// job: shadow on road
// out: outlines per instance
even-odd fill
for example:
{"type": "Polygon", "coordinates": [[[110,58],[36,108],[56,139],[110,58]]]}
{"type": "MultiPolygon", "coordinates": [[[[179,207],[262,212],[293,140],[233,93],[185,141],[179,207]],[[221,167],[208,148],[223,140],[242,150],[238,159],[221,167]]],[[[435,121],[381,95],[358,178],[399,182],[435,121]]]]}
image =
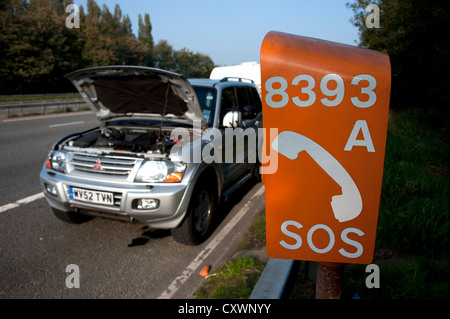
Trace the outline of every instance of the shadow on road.
{"type": "Polygon", "coordinates": [[[131,243],[127,245],[129,247],[142,246],[146,244],[151,240],[149,239],[157,239],[167,237],[171,235],[170,230],[156,229],[152,229],[148,226],[144,226],[140,229],[142,230],[142,234],[138,237],[137,238],[133,238],[131,243]]]}
{"type": "MultiPolygon", "coordinates": [[[[231,211],[246,195],[256,184],[256,179],[251,179],[241,186],[239,189],[229,196],[228,200],[219,202],[218,209],[214,220],[214,224],[210,236],[214,234],[215,231],[220,225],[231,211]]],[[[147,244],[151,239],[158,239],[166,237],[171,236],[170,230],[158,229],[153,229],[149,227],[144,225],[141,229],[142,232],[140,236],[132,239],[130,244],[128,244],[128,247],[142,246],[147,244]]]]}

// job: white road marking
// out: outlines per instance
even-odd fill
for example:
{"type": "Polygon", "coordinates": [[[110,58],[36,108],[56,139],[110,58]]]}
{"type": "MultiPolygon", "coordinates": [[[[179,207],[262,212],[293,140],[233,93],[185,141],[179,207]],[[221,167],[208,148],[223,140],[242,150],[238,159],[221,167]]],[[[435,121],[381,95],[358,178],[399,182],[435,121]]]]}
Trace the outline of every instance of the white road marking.
{"type": "Polygon", "coordinates": [[[7,211],[18,207],[22,205],[30,203],[36,200],[40,199],[44,197],[44,195],[43,193],[39,193],[34,195],[33,195],[19,200],[13,203],[7,204],[0,207],[0,213],[6,212],[7,211]]]}
{"type": "Polygon", "coordinates": [[[215,249],[218,245],[242,218],[248,211],[252,207],[249,203],[251,200],[263,194],[265,189],[263,185],[239,211],[233,218],[211,241],[194,259],[186,268],[181,275],[174,279],[167,289],[157,298],[160,299],[168,299],[172,298],[182,284],[187,281],[194,272],[205,260],[215,249]]]}
{"type": "MultiPolygon", "coordinates": [[[[215,249],[218,245],[239,222],[252,206],[249,203],[255,198],[262,195],[265,189],[263,184],[260,188],[232,219],[211,241],[194,259],[186,268],[181,275],[174,279],[174,280],[169,286],[157,299],[169,299],[176,293],[181,285],[188,280],[195,271],[215,249]]],[[[34,195],[21,199],[13,203],[7,204],[0,207],[0,213],[2,213],[18,207],[22,205],[30,203],[39,199],[44,198],[44,193],[39,193],[34,195]]]]}
{"type": "Polygon", "coordinates": [[[58,124],[49,125],[49,128],[61,127],[66,126],[82,124],[85,122],[83,121],[79,121],[75,122],[71,122],[58,124]]]}

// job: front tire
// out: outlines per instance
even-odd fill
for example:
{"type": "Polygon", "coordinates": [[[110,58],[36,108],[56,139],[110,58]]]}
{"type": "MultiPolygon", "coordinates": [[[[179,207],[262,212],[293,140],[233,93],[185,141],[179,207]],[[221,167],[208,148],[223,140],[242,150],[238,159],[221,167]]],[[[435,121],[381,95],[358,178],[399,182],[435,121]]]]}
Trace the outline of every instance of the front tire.
{"type": "Polygon", "coordinates": [[[209,236],[212,228],[213,220],[217,199],[217,195],[216,186],[201,180],[196,186],[192,195],[188,210],[187,215],[179,227],[171,230],[172,235],[175,240],[180,243],[190,245],[197,245],[206,240],[209,236]]]}

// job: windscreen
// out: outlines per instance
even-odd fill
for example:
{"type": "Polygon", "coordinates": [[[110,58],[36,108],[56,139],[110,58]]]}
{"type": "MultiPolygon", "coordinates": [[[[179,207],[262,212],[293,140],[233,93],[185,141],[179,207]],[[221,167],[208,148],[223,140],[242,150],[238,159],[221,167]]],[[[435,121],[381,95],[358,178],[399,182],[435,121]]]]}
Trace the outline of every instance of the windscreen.
{"type": "Polygon", "coordinates": [[[195,91],[204,117],[208,126],[212,127],[213,125],[214,117],[215,113],[216,105],[217,90],[215,88],[198,86],[193,86],[195,91]]]}

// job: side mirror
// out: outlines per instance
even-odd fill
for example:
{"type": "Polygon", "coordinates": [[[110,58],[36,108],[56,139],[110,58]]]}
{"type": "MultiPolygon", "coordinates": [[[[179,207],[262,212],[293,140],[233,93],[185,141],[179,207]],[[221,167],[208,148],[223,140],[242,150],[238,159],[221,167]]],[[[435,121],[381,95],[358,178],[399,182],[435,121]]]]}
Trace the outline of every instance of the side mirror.
{"type": "Polygon", "coordinates": [[[231,111],[227,112],[223,119],[222,125],[227,128],[235,128],[241,126],[242,120],[242,113],[239,111],[231,111]]]}

